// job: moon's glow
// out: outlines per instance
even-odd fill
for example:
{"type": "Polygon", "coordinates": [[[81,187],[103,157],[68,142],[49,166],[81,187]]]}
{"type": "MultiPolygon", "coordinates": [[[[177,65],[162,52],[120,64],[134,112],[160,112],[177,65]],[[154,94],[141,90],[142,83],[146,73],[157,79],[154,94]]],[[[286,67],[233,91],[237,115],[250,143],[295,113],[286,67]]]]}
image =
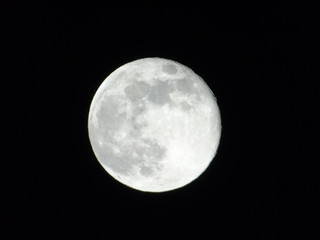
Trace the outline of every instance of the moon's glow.
{"type": "Polygon", "coordinates": [[[218,147],[221,133],[221,124],[219,108],[212,92],[203,80],[189,68],[172,60],[157,58],[146,58],[131,62],[122,66],[111,73],[98,89],[91,103],[88,123],[89,135],[92,147],[98,160],[108,173],[123,184],[142,191],[157,192],[172,190],[184,186],[198,177],[207,167],[215,155],[218,147]]]}

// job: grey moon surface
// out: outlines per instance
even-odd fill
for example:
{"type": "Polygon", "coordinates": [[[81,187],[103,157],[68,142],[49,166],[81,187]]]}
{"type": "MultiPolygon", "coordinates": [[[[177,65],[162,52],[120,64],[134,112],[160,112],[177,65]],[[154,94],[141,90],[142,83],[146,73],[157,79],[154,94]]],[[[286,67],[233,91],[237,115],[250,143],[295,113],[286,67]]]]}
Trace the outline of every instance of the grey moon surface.
{"type": "Polygon", "coordinates": [[[116,180],[134,189],[149,192],[162,192],[176,189],[185,186],[200,176],[206,169],[215,156],[218,148],[221,134],[221,120],[220,113],[215,96],[204,80],[189,68],[175,61],[159,58],[144,58],[124,64],[109,75],[102,83],[95,94],[91,103],[88,120],[88,129],[91,146],[96,157],[104,169],[116,180]]]}

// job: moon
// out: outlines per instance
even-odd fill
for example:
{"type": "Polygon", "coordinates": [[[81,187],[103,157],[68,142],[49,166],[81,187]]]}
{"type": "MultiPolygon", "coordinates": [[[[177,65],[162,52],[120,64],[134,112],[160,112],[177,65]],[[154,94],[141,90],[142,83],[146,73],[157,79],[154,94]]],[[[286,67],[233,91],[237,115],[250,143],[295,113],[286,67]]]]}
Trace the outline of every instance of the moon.
{"type": "Polygon", "coordinates": [[[168,191],[183,187],[197,178],[205,171],[216,154],[221,134],[221,121],[219,108],[215,96],[203,79],[189,68],[175,61],[161,58],[143,58],[123,65],[110,74],[102,83],[95,94],[91,103],[88,120],[88,129],[90,142],[96,157],[104,169],[116,180],[134,189],[147,192],[161,192],[168,191]]]}

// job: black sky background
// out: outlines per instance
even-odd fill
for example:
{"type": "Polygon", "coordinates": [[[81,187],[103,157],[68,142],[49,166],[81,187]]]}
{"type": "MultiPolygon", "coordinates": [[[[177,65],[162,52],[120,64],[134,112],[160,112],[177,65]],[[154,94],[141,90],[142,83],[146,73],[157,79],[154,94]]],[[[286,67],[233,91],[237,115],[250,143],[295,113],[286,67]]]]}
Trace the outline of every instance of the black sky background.
{"type": "Polygon", "coordinates": [[[315,216],[318,188],[312,124],[316,121],[313,116],[318,109],[315,71],[314,32],[312,6],[296,1],[279,1],[275,3],[260,1],[253,3],[214,1],[204,5],[196,2],[179,4],[161,1],[135,2],[107,1],[102,5],[73,3],[66,1],[60,4],[43,2],[34,4],[26,3],[22,5],[14,2],[3,8],[3,28],[5,59],[4,72],[8,73],[4,79],[3,96],[8,96],[4,102],[4,117],[8,122],[3,131],[9,135],[8,155],[3,159],[4,193],[5,204],[1,220],[7,225],[13,240],[18,235],[43,238],[72,237],[84,237],[88,239],[106,239],[115,233],[119,238],[186,237],[229,239],[236,237],[248,239],[281,239],[288,234],[307,234],[315,226],[310,219],[315,216]],[[111,178],[102,168],[92,152],[87,133],[87,120],[90,104],[95,92],[103,80],[114,70],[125,63],[144,57],[161,57],[175,60],[191,68],[205,80],[216,96],[222,115],[222,138],[216,157],[204,174],[186,187],[174,191],[156,194],[140,192],[129,188],[111,178]]]}

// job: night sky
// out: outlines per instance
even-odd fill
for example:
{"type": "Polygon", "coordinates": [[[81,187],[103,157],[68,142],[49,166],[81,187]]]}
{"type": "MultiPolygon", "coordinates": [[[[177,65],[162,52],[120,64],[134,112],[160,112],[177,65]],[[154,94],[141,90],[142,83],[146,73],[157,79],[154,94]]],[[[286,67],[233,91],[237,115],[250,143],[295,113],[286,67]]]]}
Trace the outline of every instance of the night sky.
{"type": "Polygon", "coordinates": [[[316,175],[315,135],[313,125],[316,121],[313,115],[319,108],[316,98],[320,90],[316,87],[314,41],[316,28],[312,26],[314,19],[311,6],[297,1],[276,2],[256,1],[252,3],[216,1],[204,5],[197,2],[176,4],[169,1],[147,1],[140,3],[133,1],[128,5],[121,1],[105,1],[104,5],[72,3],[66,0],[62,4],[42,2],[38,3],[11,3],[3,8],[3,31],[5,59],[2,93],[5,97],[2,117],[9,123],[2,126],[9,137],[9,146],[3,145],[8,154],[3,156],[4,210],[0,217],[14,240],[18,235],[44,239],[69,237],[90,239],[135,238],[183,239],[190,236],[199,239],[286,239],[288,233],[295,235],[310,233],[315,224],[311,220],[306,229],[301,225],[316,215],[316,194],[319,190],[316,175]],[[217,154],[208,169],[195,181],[183,188],[163,193],[145,193],[126,187],[107,174],[96,159],[90,145],[87,129],[87,121],[90,104],[95,92],[104,79],[114,70],[125,63],[144,57],[160,57],[175,60],[191,68],[204,79],[216,96],[220,108],[222,121],[222,137],[217,154]]]}

